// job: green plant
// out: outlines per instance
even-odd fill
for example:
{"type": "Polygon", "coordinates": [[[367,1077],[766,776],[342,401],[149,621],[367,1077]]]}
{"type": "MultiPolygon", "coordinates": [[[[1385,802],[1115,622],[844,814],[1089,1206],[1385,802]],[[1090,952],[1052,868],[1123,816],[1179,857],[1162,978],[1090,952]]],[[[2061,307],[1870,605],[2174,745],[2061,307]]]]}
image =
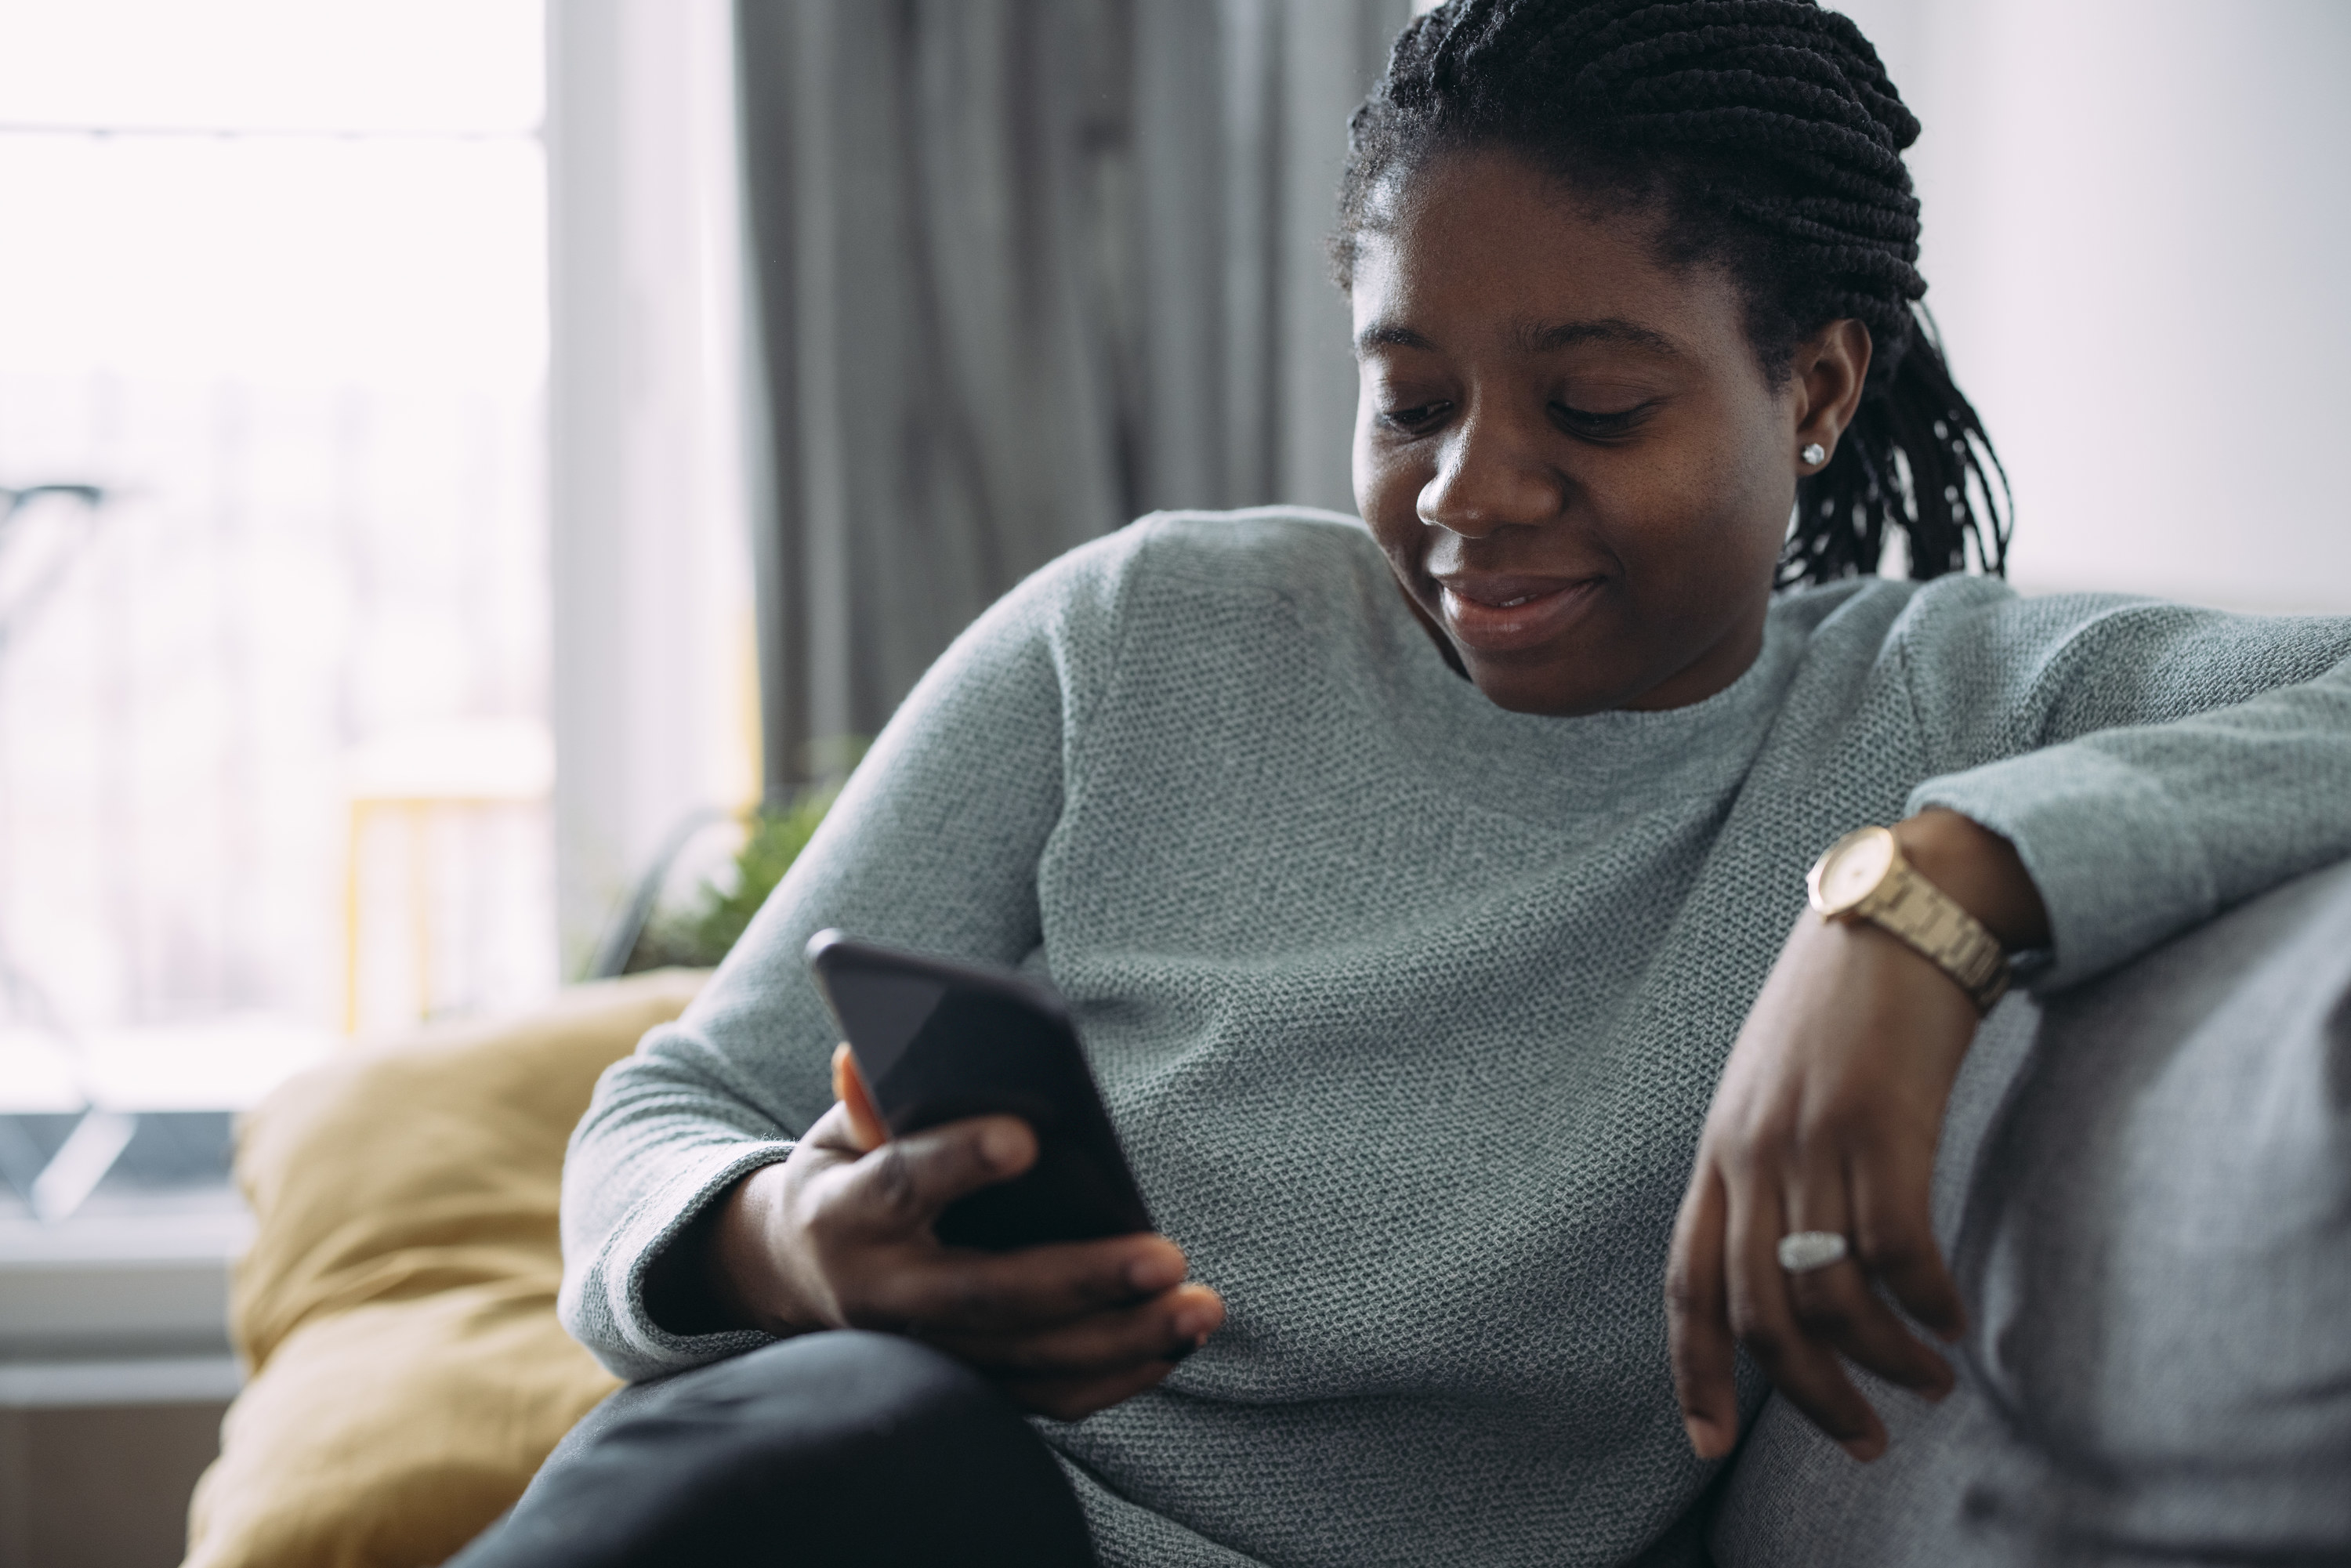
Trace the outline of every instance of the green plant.
{"type": "Polygon", "coordinates": [[[799,789],[779,807],[763,808],[747,821],[745,841],[725,873],[702,881],[684,906],[656,913],[639,939],[625,967],[630,972],[670,966],[705,967],[716,965],[738,940],[756,913],[808,843],[841,790],[835,782],[799,789]]]}
{"type": "Polygon", "coordinates": [[[839,784],[800,792],[781,811],[761,811],[753,820],[745,845],[737,856],[735,885],[724,893],[708,883],[692,929],[698,947],[716,959],[731,949],[764,901],[803,850],[840,792],[839,784]]]}

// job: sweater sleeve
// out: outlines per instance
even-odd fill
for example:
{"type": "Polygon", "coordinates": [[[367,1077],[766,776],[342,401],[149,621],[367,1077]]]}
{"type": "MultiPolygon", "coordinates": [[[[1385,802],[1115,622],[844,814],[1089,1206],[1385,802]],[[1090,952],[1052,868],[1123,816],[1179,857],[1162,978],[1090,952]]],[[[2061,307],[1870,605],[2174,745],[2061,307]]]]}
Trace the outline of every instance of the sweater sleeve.
{"type": "Polygon", "coordinates": [[[649,1264],[697,1214],[748,1170],[786,1158],[795,1137],[831,1106],[829,1060],[838,1033],[801,958],[807,938],[827,926],[934,954],[1004,966],[1020,965],[1040,945],[1036,864],[1063,808],[1072,732],[1090,668],[1107,653],[1123,536],[1112,536],[1050,565],[997,604],[952,645],[898,709],[806,848],[693,1007],[604,1073],[566,1157],[561,1209],[565,1274],[559,1309],[567,1328],[617,1375],[635,1380],[705,1363],[765,1342],[751,1333],[681,1336],[651,1321],[643,1285],[649,1264]]]}
{"type": "Polygon", "coordinates": [[[1913,790],[1907,808],[1949,807],[2013,841],[2049,910],[2053,952],[2035,988],[2055,990],[2096,974],[2252,895],[2351,852],[2351,619],[2240,616],[2143,601],[2081,595],[2024,600],[1982,582],[1919,594],[1901,645],[1937,774],[1913,790]]]}

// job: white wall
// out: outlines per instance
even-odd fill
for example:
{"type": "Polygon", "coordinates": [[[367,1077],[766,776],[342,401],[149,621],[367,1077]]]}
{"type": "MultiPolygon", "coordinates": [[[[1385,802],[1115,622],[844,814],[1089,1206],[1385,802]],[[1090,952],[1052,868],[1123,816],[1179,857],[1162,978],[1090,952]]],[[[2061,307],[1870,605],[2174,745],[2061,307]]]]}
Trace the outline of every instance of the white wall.
{"type": "Polygon", "coordinates": [[[1927,128],[1911,159],[1925,209],[1924,271],[1959,381],[1979,405],[2014,480],[2020,517],[2012,576],[2027,591],[2085,587],[2128,590],[2242,609],[2351,612],[2351,510],[2337,469],[2351,411],[2351,298],[2340,281],[2351,229],[2351,6],[2340,0],[1845,0],[1927,128]]]}
{"type": "Polygon", "coordinates": [[[758,775],[751,590],[741,458],[742,326],[729,8],[725,0],[563,0],[549,7],[550,262],[550,561],[555,587],[553,691],[559,922],[567,976],[576,974],[618,902],[678,820],[702,805],[741,806],[756,797],[758,775]]]}

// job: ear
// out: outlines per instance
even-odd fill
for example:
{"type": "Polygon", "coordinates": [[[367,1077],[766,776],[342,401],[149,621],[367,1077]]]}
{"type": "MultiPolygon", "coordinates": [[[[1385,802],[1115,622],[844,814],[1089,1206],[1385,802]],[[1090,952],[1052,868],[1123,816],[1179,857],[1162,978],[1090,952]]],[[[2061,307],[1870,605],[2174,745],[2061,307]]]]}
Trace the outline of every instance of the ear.
{"type": "Polygon", "coordinates": [[[1819,473],[1834,458],[1839,440],[1855,419],[1874,350],[1870,330],[1857,319],[1846,319],[1831,322],[1796,349],[1792,370],[1795,426],[1793,448],[1799,476],[1819,473]],[[1818,463],[1804,462],[1800,454],[1813,444],[1821,446],[1824,455],[1818,463]]]}

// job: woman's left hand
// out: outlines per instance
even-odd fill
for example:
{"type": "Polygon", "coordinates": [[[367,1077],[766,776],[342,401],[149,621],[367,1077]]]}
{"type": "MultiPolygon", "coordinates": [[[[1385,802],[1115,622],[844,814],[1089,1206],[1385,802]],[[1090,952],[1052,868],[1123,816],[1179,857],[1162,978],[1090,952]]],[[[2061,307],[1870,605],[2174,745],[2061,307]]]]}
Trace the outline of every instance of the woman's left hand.
{"type": "MultiPolygon", "coordinates": [[[[1848,1379],[1839,1356],[1932,1399],[1949,1393],[1954,1376],[1943,1358],[1916,1338],[1873,1286],[1882,1285],[1916,1321],[1949,1341],[1963,1332],[1964,1308],[1932,1234],[1929,1197],[1934,1155],[1947,1100],[1980,1019],[1971,998],[1939,967],[1892,936],[1868,925],[1829,922],[1809,912],[1800,919],[1734,1046],[1710,1110],[1674,1236],[1667,1279],[1670,1349],[1677,1392],[1692,1447],[1705,1459],[1728,1455],[1739,1435],[1733,1352],[1741,1347],[1792,1403],[1858,1460],[1877,1458],[1887,1439],[1876,1413],[1848,1379]],[[1826,1231],[1849,1239],[1845,1260],[1802,1273],[1783,1271],[1776,1252],[1782,1237],[1798,1231],[1826,1231]]],[[[2045,912],[2011,845],[1961,816],[1933,810],[1900,824],[1896,834],[1912,864],[2013,947],[2045,940],[2045,912]]]]}

